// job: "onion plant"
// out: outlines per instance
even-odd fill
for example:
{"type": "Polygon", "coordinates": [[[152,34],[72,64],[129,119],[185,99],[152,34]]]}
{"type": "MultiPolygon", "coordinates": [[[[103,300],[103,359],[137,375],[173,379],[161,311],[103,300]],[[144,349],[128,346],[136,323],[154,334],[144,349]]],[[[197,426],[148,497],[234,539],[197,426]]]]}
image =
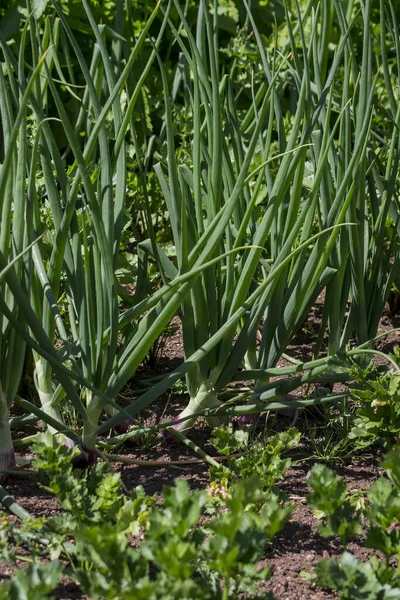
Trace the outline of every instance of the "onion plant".
{"type": "MultiPolygon", "coordinates": [[[[16,59],[7,44],[2,44],[3,54],[10,74],[24,93],[24,109],[33,123],[29,169],[22,170],[21,181],[25,187],[28,172],[27,199],[31,214],[27,224],[28,240],[45,231],[46,222],[42,215],[45,211],[53,229],[51,244],[42,240],[33,247],[34,271],[29,289],[20,283],[15,267],[6,272],[5,279],[26,323],[26,328],[5,302],[0,301],[5,317],[34,351],[36,383],[42,407],[41,415],[53,430],[65,430],[57,404],[65,396],[83,421],[83,446],[90,451],[95,450],[96,430],[101,412],[106,408],[111,412],[119,410],[114,398],[133,375],[153,344],[176,313],[185,295],[203,271],[222,259],[214,255],[197,262],[197,267],[143,300],[142,290],[137,290],[132,311],[120,317],[116,272],[124,217],[127,167],[125,137],[129,130],[134,134],[135,124],[132,113],[166,27],[169,7],[162,21],[159,34],[141,77],[132,85],[129,75],[147,38],[149,29],[158,12],[158,5],[133,47],[128,49],[124,40],[126,59],[117,64],[109,57],[118,56],[118,52],[109,53],[109,45],[122,42],[120,33],[99,27],[93,19],[88,2],[83,2],[95,38],[92,65],[87,65],[67,21],[55,1],[56,18],[47,16],[40,31],[33,14],[29,20],[31,57],[35,74],[42,67],[41,78],[26,87],[24,77],[25,64],[22,59],[20,71],[16,59]],[[79,103],[76,124],[65,109],[64,92],[79,103]],[[72,52],[79,67],[80,78],[70,81],[72,52]],[[62,155],[56,134],[61,130],[68,147],[62,155]],[[120,330],[126,322],[131,324],[130,333],[120,339],[120,330]],[[124,92],[126,101],[123,112],[121,98],[124,92]],[[82,93],[81,80],[86,84],[82,93]]],[[[8,171],[4,170],[4,181],[9,182],[8,171]]],[[[241,248],[227,251],[234,254],[241,248]]],[[[21,112],[18,124],[24,119],[21,112]]]]}
{"type": "MultiPolygon", "coordinates": [[[[14,121],[3,75],[4,111],[8,110],[4,134],[8,139],[13,132],[12,144],[8,142],[8,168],[2,170],[3,197],[14,188],[22,207],[15,202],[4,206],[2,220],[2,263],[20,251],[22,241],[42,232],[44,227],[43,208],[48,210],[53,232],[52,244],[38,243],[33,250],[35,268],[30,288],[19,280],[19,264],[5,274],[8,287],[0,300],[4,316],[4,331],[12,325],[22,337],[19,348],[16,342],[9,346],[7,364],[14,362],[15,373],[7,400],[8,407],[18,386],[18,366],[22,370],[23,339],[34,349],[36,383],[43,409],[53,427],[57,421],[62,425],[56,402],[65,394],[83,420],[83,444],[91,450],[95,445],[94,431],[100,414],[107,400],[107,383],[113,371],[123,371],[118,363],[119,301],[115,271],[119,251],[125,202],[126,172],[124,135],[132,124],[131,116],[143,82],[155,55],[151,56],[141,79],[134,88],[127,91],[129,102],[123,116],[120,98],[132,67],[146,39],[148,31],[158,12],[157,6],[125,62],[117,71],[110,61],[103,30],[94,23],[88,4],[84,3],[96,40],[91,68],[86,65],[79,47],[58,5],[54,2],[58,17],[46,17],[41,34],[33,14],[27,23],[19,52],[19,63],[6,43],[1,43],[8,74],[8,84],[14,94],[13,103],[23,106],[14,121]],[[63,86],[81,104],[78,120],[86,135],[83,145],[77,128],[70,120],[60,93],[63,86]],[[78,96],[82,86],[69,80],[71,55],[64,48],[67,43],[74,50],[88,92],[78,96]],[[42,68],[40,79],[25,81],[24,47],[27,42],[28,23],[30,28],[30,50],[35,77],[42,68]],[[60,125],[73,158],[69,168],[56,140],[54,122],[60,125]],[[21,160],[15,155],[15,143],[19,127],[23,128],[18,138],[23,139],[21,160]],[[62,44],[68,72],[63,71],[57,50],[62,44]],[[28,143],[27,129],[28,117],[33,124],[32,144],[28,143]],[[10,245],[10,222],[16,235],[15,248],[10,245]],[[25,318],[25,328],[12,306],[14,302],[25,318]],[[62,388],[53,386],[52,371],[62,388]],[[22,356],[20,361],[14,360],[10,350],[22,356]],[[113,147],[108,143],[111,135],[115,140],[113,147]],[[25,157],[29,145],[30,163],[25,157]],[[11,294],[12,304],[3,296],[11,294]],[[58,303],[62,294],[65,304],[58,303]],[[60,36],[60,23],[65,32],[60,36]],[[41,185],[36,184],[41,173],[41,185]]],[[[174,313],[169,311],[157,329],[150,334],[135,359],[139,365],[154,340],[174,313]]],[[[117,32],[108,32],[113,41],[120,39],[117,32]]],[[[135,372],[131,367],[124,376],[126,381],[135,372]]],[[[1,437],[10,447],[10,438],[5,435],[1,437]]],[[[159,37],[165,27],[165,19],[159,37]]]]}
{"type": "MultiPolygon", "coordinates": [[[[188,429],[201,412],[210,413],[219,403],[216,395],[233,379],[255,378],[258,383],[253,400],[261,399],[267,409],[272,401],[305,382],[320,381],[323,376],[332,382],[349,378],[343,364],[335,375],[329,358],[323,359],[305,375],[277,384],[268,380],[286,372],[274,368],[321,291],[328,285],[321,339],[328,320],[330,355],[344,350],[354,328],[360,343],[374,338],[383,306],[399,263],[383,252],[386,218],[390,213],[396,226],[389,247],[396,252],[397,207],[394,193],[397,169],[397,122],[393,116],[394,137],[385,174],[380,170],[373,152],[375,135],[373,126],[376,72],[372,72],[370,17],[370,2],[362,6],[364,37],[361,77],[355,67],[352,37],[352,6],[345,16],[341,3],[322,2],[315,10],[310,2],[303,14],[297,9],[295,28],[287,14],[288,39],[285,52],[268,55],[249,9],[247,14],[256,38],[264,81],[253,93],[253,104],[247,114],[241,114],[235,102],[234,71],[225,77],[219,72],[216,5],[213,22],[204,3],[200,3],[196,39],[187,25],[179,5],[175,2],[185,33],[184,39],[171,24],[186,67],[180,70],[184,96],[192,117],[193,133],[190,160],[181,165],[177,160],[178,150],[172,114],[178,74],[171,94],[163,75],[167,148],[166,161],[155,167],[168,207],[177,255],[177,269],[158,248],[159,267],[172,282],[181,272],[191,272],[198,258],[245,244],[252,247],[225,259],[206,272],[193,287],[180,310],[184,340],[186,363],[169,377],[169,383],[185,372],[190,396],[188,407],[180,414],[178,429],[188,429]],[[296,112],[290,119],[290,131],[285,131],[284,101],[277,84],[282,71],[297,88],[296,112]],[[325,38],[336,18],[339,25],[337,46],[329,61],[325,38]],[[306,241],[317,231],[322,232],[311,251],[306,241]],[[367,310],[369,327],[360,326],[364,317],[358,310],[367,310]],[[371,192],[367,195],[362,184],[366,178],[371,192]],[[346,317],[347,299],[351,300],[350,314],[346,317]],[[348,227],[330,229],[347,221],[348,227]],[[278,141],[277,166],[273,163],[278,141]]],[[[132,414],[146,406],[167,383],[161,382],[127,409],[132,414]]],[[[385,78],[390,82],[391,74],[385,68],[385,78]]],[[[302,370],[293,366],[293,374],[302,370]]]]}
{"type": "MultiPolygon", "coordinates": [[[[352,11],[346,16],[339,1],[332,11],[326,2],[322,11],[309,14],[313,53],[310,87],[315,105],[325,98],[312,133],[313,146],[308,155],[313,181],[309,196],[317,195],[317,225],[322,229],[345,217],[354,226],[342,229],[329,256],[328,265],[334,272],[327,283],[321,326],[314,353],[318,356],[326,329],[328,334],[327,350],[330,357],[345,351],[354,334],[364,349],[373,346],[379,323],[391,286],[399,267],[398,222],[398,109],[391,101],[393,78],[386,61],[383,67],[384,77],[379,80],[379,59],[372,56],[371,2],[362,5],[363,39],[361,70],[357,66],[350,19],[352,11]],[[319,49],[325,33],[336,19],[342,36],[343,48],[340,69],[341,86],[334,86],[328,91],[322,82],[324,63],[319,49]],[[376,103],[378,80],[381,85],[381,96],[386,110],[384,118],[376,103]],[[388,129],[376,129],[377,113],[388,129]],[[382,147],[382,135],[388,135],[387,143],[382,147]]],[[[304,291],[312,281],[315,286],[314,270],[306,268],[292,271],[291,285],[281,289],[276,288],[267,309],[257,362],[257,371],[244,371],[237,378],[260,377],[252,402],[259,399],[267,403],[292,390],[301,383],[310,383],[324,377],[332,382],[338,381],[339,373],[331,374],[328,359],[321,359],[315,369],[290,381],[270,382],[269,377],[290,338],[290,330],[294,331],[310,308],[304,291]]],[[[398,40],[394,10],[386,14],[382,9],[380,26],[381,44],[386,47],[386,22],[390,23],[392,40],[398,40]]],[[[309,262],[311,267],[313,254],[321,256],[326,249],[322,236],[312,252],[309,262]]],[[[285,219],[281,220],[281,233],[285,234],[285,219]]],[[[292,51],[296,57],[297,46],[293,38],[292,51]]],[[[299,17],[300,32],[302,21],[299,17]]]]}
{"type": "Polygon", "coordinates": [[[323,322],[316,351],[318,352],[323,333],[327,326],[329,335],[328,349],[331,354],[344,349],[354,333],[360,344],[375,337],[388,295],[400,267],[398,174],[399,168],[399,125],[400,111],[393,92],[399,82],[390,68],[386,47],[393,47],[398,61],[400,48],[397,18],[391,3],[380,3],[380,35],[378,46],[382,51],[382,56],[374,56],[371,26],[371,1],[360,4],[363,23],[363,51],[361,61],[356,61],[350,25],[340,2],[335,2],[335,17],[343,35],[348,32],[343,65],[343,85],[336,98],[337,105],[343,107],[344,114],[335,143],[330,146],[328,162],[324,170],[324,192],[321,196],[320,218],[323,223],[329,223],[334,216],[332,209],[333,190],[345,180],[349,167],[353,163],[352,177],[346,184],[347,190],[354,189],[348,211],[348,219],[357,223],[355,227],[343,232],[330,258],[330,265],[337,270],[337,276],[328,284],[324,307],[323,322]],[[366,147],[355,165],[354,156],[360,143],[366,147]],[[371,123],[367,132],[363,126],[367,117],[371,123]]]}
{"type": "MultiPolygon", "coordinates": [[[[179,7],[179,2],[175,2],[188,42],[171,25],[191,76],[183,74],[182,83],[189,92],[185,96],[193,121],[191,164],[178,164],[170,95],[164,75],[167,152],[166,165],[158,164],[155,168],[166,199],[177,255],[177,270],[170,265],[166,256],[159,266],[169,278],[193,268],[198,260],[245,244],[251,248],[233,257],[229,256],[204,273],[180,307],[186,359],[216,334],[247,300],[268,274],[274,274],[269,285],[234,328],[230,328],[217,345],[186,375],[190,401],[180,418],[186,418],[177,428],[188,430],[199,410],[219,406],[217,394],[229,383],[243,364],[249,368],[274,366],[305,317],[307,310],[337,270],[328,267],[329,255],[336,241],[338,230],[320,237],[312,253],[307,248],[295,254],[287,266],[275,274],[275,269],[290,253],[294,247],[304,242],[312,235],[318,215],[318,200],[324,185],[323,176],[333,138],[331,130],[321,131],[321,125],[331,118],[334,84],[346,48],[346,34],[339,45],[330,70],[314,92],[311,71],[318,65],[317,26],[313,27],[313,33],[307,41],[304,32],[305,24],[299,14],[299,30],[303,51],[300,57],[288,20],[292,43],[293,66],[290,71],[298,88],[298,100],[289,135],[284,130],[282,100],[278,93],[276,82],[282,68],[288,64],[288,57],[267,56],[249,10],[249,17],[257,39],[265,93],[252,89],[254,101],[250,112],[242,115],[235,100],[234,71],[225,76],[219,73],[218,42],[215,34],[217,9],[214,5],[214,23],[204,2],[200,3],[196,39],[192,34],[179,7]],[[305,194],[303,185],[306,163],[314,155],[318,156],[312,188],[305,194]],[[263,326],[260,350],[256,347],[261,321],[263,326]],[[273,140],[277,135],[280,150],[275,157],[273,140]],[[271,167],[277,173],[273,179],[271,167]]],[[[351,196],[344,185],[337,191],[331,222],[322,226],[344,223],[351,196]]],[[[358,158],[363,152],[369,121],[368,114],[353,161],[346,174],[345,182],[350,182],[358,158]]],[[[339,110],[338,123],[345,117],[339,110]]]]}
{"type": "MultiPolygon", "coordinates": [[[[104,406],[114,403],[106,401],[108,381],[115,371],[124,373],[125,381],[134,374],[135,367],[129,366],[126,374],[119,361],[119,299],[115,272],[120,248],[120,241],[124,220],[126,185],[126,163],[125,132],[133,125],[131,116],[145,76],[155,56],[150,57],[143,76],[134,89],[124,90],[129,100],[123,115],[120,99],[132,67],[146,39],[147,33],[158,11],[158,6],[128,56],[123,71],[111,63],[107,46],[121,40],[117,32],[107,31],[110,39],[106,39],[104,30],[93,21],[88,2],[83,2],[95,39],[92,64],[89,68],[58,4],[54,2],[58,20],[47,19],[44,33],[41,37],[32,19],[32,49],[37,43],[36,56],[50,46],[45,78],[37,88],[33,107],[37,121],[43,125],[40,135],[43,147],[40,157],[44,183],[54,225],[55,243],[46,265],[39,247],[35,248],[35,272],[43,290],[36,310],[48,339],[54,339],[55,327],[71,369],[86,385],[74,387],[76,406],[83,420],[83,445],[93,451],[96,442],[95,429],[104,406]],[[86,134],[83,145],[66,110],[53,71],[64,84],[68,75],[63,73],[54,48],[60,41],[59,29],[60,21],[64,30],[64,41],[75,54],[86,89],[81,99],[77,123],[86,134]],[[51,123],[44,121],[50,100],[54,105],[68,143],[68,151],[75,159],[68,174],[51,128],[51,123]],[[62,320],[57,302],[61,290],[65,293],[66,309],[62,320]],[[115,140],[114,148],[108,143],[111,135],[115,140]],[[64,288],[60,288],[64,277],[64,288]]],[[[54,410],[54,400],[60,398],[60,390],[53,390],[51,379],[52,361],[36,355],[37,385],[43,408],[52,417],[60,417],[54,410]]],[[[141,363],[149,348],[173,314],[168,310],[168,315],[148,337],[142,347],[131,353],[137,365],[141,363]]],[[[42,226],[38,209],[35,226],[42,226]]],[[[70,89],[76,87],[75,81],[67,84],[70,89]]],[[[64,52],[68,64],[70,53],[64,52]]],[[[160,41],[165,21],[159,36],[160,41]]]]}
{"type": "Polygon", "coordinates": [[[15,460],[9,424],[9,411],[19,387],[23,369],[25,353],[25,341],[12,326],[1,307],[5,307],[25,329],[23,313],[10,288],[6,283],[6,276],[12,270],[22,289],[28,294],[30,275],[29,259],[25,253],[29,248],[29,240],[27,222],[31,211],[26,201],[25,180],[30,161],[27,138],[28,125],[26,103],[31,89],[43,66],[43,59],[39,62],[29,79],[25,79],[24,68],[25,53],[24,48],[27,31],[27,27],[23,29],[19,60],[14,72],[0,70],[0,109],[2,125],[2,144],[3,152],[0,176],[0,269],[2,269],[0,276],[0,473],[13,468],[15,460]],[[18,87],[19,80],[24,86],[18,87]]]}

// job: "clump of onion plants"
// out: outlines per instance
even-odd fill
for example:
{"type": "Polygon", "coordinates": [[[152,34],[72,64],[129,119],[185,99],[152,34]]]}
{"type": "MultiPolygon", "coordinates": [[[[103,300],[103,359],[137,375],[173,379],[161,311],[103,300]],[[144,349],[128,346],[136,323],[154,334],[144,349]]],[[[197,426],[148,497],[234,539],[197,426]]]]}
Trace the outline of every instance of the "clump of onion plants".
{"type": "MultiPolygon", "coordinates": [[[[178,435],[191,427],[202,413],[213,427],[224,413],[266,411],[297,384],[318,382],[326,374],[333,382],[334,356],[344,352],[353,332],[362,345],[374,337],[381,312],[399,263],[397,193],[399,112],[393,99],[396,73],[383,65],[386,113],[390,114],[390,134],[376,130],[376,82],[379,75],[372,56],[371,1],[360,6],[364,43],[359,67],[353,51],[352,8],[346,14],[338,1],[330,11],[296,7],[296,25],[289,11],[286,16],[286,39],[280,36],[266,48],[246,1],[247,22],[257,49],[251,85],[237,74],[237,63],[224,73],[220,59],[217,1],[211,11],[204,0],[199,3],[196,32],[191,31],[178,0],[157,6],[138,37],[130,24],[128,39],[118,18],[113,29],[96,24],[88,0],[82,3],[92,34],[93,53],[89,65],[57,0],[52,14],[32,13],[27,20],[18,57],[4,40],[0,40],[5,67],[0,80],[6,152],[0,178],[1,203],[0,268],[4,268],[52,224],[52,245],[41,240],[32,247],[32,264],[25,258],[11,267],[0,284],[1,336],[13,343],[0,345],[6,364],[20,365],[25,343],[34,351],[35,380],[42,409],[32,408],[55,431],[63,431],[71,439],[78,437],[63,425],[58,403],[70,402],[83,425],[81,445],[89,455],[95,453],[98,435],[132,419],[184,375],[190,400],[172,428],[178,435]],[[134,154],[149,238],[134,247],[137,257],[136,285],[131,307],[121,314],[117,272],[125,223],[128,137],[134,154]],[[122,409],[116,399],[174,315],[181,318],[185,356],[183,364],[122,409]],[[326,297],[315,357],[301,377],[299,365],[290,366],[291,382],[277,363],[305,319],[310,308],[324,288],[326,297]],[[176,257],[173,262],[156,240],[146,176],[153,169],[165,202],[176,257]],[[150,137],[138,124],[137,111],[145,124],[151,123],[144,86],[151,67],[158,65],[162,86],[163,125],[155,119],[150,137]],[[173,56],[179,55],[172,87],[158,48],[166,34],[172,39],[173,56]],[[236,379],[254,380],[254,390],[222,405],[221,392],[236,379]],[[155,263],[163,283],[155,292],[147,293],[147,260],[155,263]],[[173,117],[182,106],[188,118],[185,139],[180,138],[173,117]],[[324,333],[328,334],[328,359],[317,358],[324,333]],[[376,141],[386,135],[387,160],[382,160],[376,141]],[[325,35],[335,24],[336,48],[327,45],[325,35]],[[285,93],[290,88],[293,101],[288,115],[285,93]],[[140,59],[144,64],[136,80],[132,73],[140,59]],[[27,119],[33,124],[30,141],[27,136],[27,119]],[[49,220],[43,220],[43,204],[48,208],[49,220]],[[181,24],[170,19],[171,8],[181,24]],[[240,101],[246,93],[251,99],[247,104],[240,101]],[[104,412],[111,418],[99,424],[104,412]],[[278,384],[271,378],[283,375],[278,384]]],[[[15,376],[1,375],[3,424],[19,378],[16,366],[15,376]]],[[[395,36],[396,16],[382,5],[380,31],[383,43],[395,36]]]]}

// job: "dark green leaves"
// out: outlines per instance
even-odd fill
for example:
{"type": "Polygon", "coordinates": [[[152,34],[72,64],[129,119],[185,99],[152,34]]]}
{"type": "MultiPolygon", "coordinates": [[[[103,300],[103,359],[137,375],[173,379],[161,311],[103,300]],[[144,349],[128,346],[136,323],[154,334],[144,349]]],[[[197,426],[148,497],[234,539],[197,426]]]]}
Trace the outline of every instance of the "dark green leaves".
{"type": "Polygon", "coordinates": [[[50,444],[40,440],[34,445],[34,449],[38,454],[35,459],[35,466],[42,472],[45,482],[44,487],[56,495],[61,507],[71,512],[77,523],[83,524],[88,521],[96,522],[106,520],[112,515],[117,514],[123,503],[119,474],[110,472],[105,463],[98,463],[88,471],[73,468],[72,458],[80,453],[76,447],[72,452],[65,446],[59,444],[56,437],[49,436],[50,444]]]}
{"type": "Polygon", "coordinates": [[[354,508],[350,501],[348,488],[344,481],[330,469],[322,465],[315,465],[311,471],[308,482],[313,492],[307,496],[308,503],[319,512],[316,513],[322,518],[322,522],[318,527],[319,531],[325,537],[336,536],[340,537],[345,547],[349,538],[362,532],[362,528],[361,524],[356,516],[354,508]]]}
{"type": "Polygon", "coordinates": [[[215,428],[213,432],[213,444],[220,453],[230,457],[227,464],[229,471],[222,468],[211,467],[210,472],[212,478],[226,483],[240,478],[247,479],[253,476],[257,476],[263,489],[269,489],[277,481],[283,478],[286,471],[291,464],[291,460],[282,456],[285,452],[296,447],[300,440],[300,434],[294,427],[265,439],[261,438],[251,439],[249,430],[240,429],[233,432],[232,426],[215,428]]]}
{"type": "Polygon", "coordinates": [[[345,546],[350,536],[362,534],[362,522],[366,530],[364,546],[381,554],[372,554],[365,563],[345,551],[339,562],[335,560],[323,560],[317,566],[316,571],[319,585],[340,591],[341,600],[357,600],[394,599],[400,597],[400,579],[398,570],[394,566],[394,561],[398,558],[400,550],[400,537],[398,526],[400,515],[400,481],[398,477],[400,449],[396,446],[383,463],[386,468],[388,477],[380,477],[366,493],[367,502],[361,502],[355,507],[347,486],[334,472],[321,465],[314,466],[308,481],[314,492],[308,495],[308,503],[317,509],[317,514],[323,522],[319,529],[323,536],[338,536],[345,546]]]}
{"type": "MultiPolygon", "coordinates": [[[[34,446],[39,455],[34,463],[47,481],[46,488],[56,494],[59,504],[70,513],[50,518],[9,525],[0,539],[1,546],[6,547],[7,535],[12,535],[15,543],[31,552],[38,547],[37,555],[62,555],[72,569],[65,569],[64,574],[78,581],[83,592],[93,599],[120,600],[142,599],[165,600],[180,598],[195,600],[209,600],[236,599],[243,592],[254,598],[273,600],[272,595],[259,593],[258,584],[269,576],[269,569],[257,569],[266,545],[290,518],[292,507],[283,505],[274,493],[264,491],[257,475],[233,484],[224,503],[218,502],[204,491],[191,491],[187,482],[177,480],[174,487],[164,487],[161,505],[155,506],[153,497],[148,497],[140,487],[132,491],[129,498],[122,494],[119,475],[112,473],[106,464],[95,464],[86,474],[72,468],[72,459],[77,451],[58,444],[54,437],[49,444],[45,437],[34,446]],[[40,534],[47,536],[40,541],[40,534]]],[[[17,574],[9,585],[0,589],[0,594],[16,589],[15,595],[10,597],[20,600],[41,597],[23,595],[29,583],[43,597],[54,588],[61,574],[61,566],[55,561],[42,570],[36,563],[23,575],[17,574]]],[[[6,555],[7,560],[16,560],[13,553],[6,555]]]]}
{"type": "Polygon", "coordinates": [[[345,552],[338,563],[333,560],[324,560],[319,563],[317,567],[318,582],[322,586],[341,591],[340,596],[341,600],[397,600],[400,596],[400,587],[393,587],[389,584],[382,584],[379,580],[373,568],[378,566],[377,561],[364,563],[357,559],[349,553],[345,552]]]}
{"type": "Polygon", "coordinates": [[[351,390],[351,397],[360,404],[354,426],[349,437],[358,438],[361,445],[367,445],[378,442],[386,448],[390,449],[396,441],[399,441],[400,427],[400,380],[399,373],[390,372],[385,368],[376,369],[372,362],[364,369],[355,364],[352,369],[352,374],[356,381],[356,387],[351,390]]]}
{"type": "Polygon", "coordinates": [[[48,594],[53,592],[62,574],[62,565],[56,560],[46,564],[35,563],[24,569],[15,571],[9,583],[0,586],[0,600],[42,600],[45,598],[53,599],[56,597],[48,594]]]}

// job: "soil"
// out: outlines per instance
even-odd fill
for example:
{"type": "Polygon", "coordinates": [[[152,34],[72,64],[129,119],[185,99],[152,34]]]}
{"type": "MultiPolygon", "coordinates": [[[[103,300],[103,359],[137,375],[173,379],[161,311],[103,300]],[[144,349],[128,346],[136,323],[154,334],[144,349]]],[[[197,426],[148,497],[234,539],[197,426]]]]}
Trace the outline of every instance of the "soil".
{"type": "MultiPolygon", "coordinates": [[[[278,600],[327,600],[339,597],[333,592],[317,588],[311,583],[302,579],[301,572],[306,571],[311,572],[321,558],[339,557],[343,550],[338,539],[328,540],[321,537],[317,530],[317,523],[311,508],[307,507],[305,497],[310,490],[307,484],[307,474],[314,461],[296,461],[297,466],[291,467],[280,487],[296,506],[291,519],[283,531],[276,536],[272,545],[268,547],[259,567],[267,565],[273,568],[273,574],[265,584],[265,590],[273,592],[278,600]]],[[[113,466],[121,471],[123,480],[128,490],[141,484],[148,494],[160,493],[164,485],[171,485],[176,478],[186,479],[192,489],[206,486],[209,482],[208,469],[204,463],[184,464],[184,460],[196,458],[195,454],[183,444],[151,447],[152,440],[148,440],[149,448],[137,448],[121,447],[119,452],[127,458],[143,461],[159,461],[166,464],[159,466],[128,465],[116,462],[113,466]],[[179,465],[167,463],[171,461],[180,461],[179,465]]],[[[61,512],[53,496],[39,487],[34,477],[28,479],[13,477],[5,484],[9,493],[34,516],[50,516],[61,512]]],[[[381,473],[377,456],[353,458],[345,464],[338,463],[333,466],[353,490],[367,490],[381,473]]],[[[299,360],[311,360],[312,350],[319,324],[321,298],[311,313],[306,327],[301,331],[286,352],[299,360]]],[[[183,354],[181,334],[179,328],[169,337],[158,358],[157,372],[170,371],[181,362],[183,354]]],[[[165,410],[165,399],[141,416],[146,423],[170,419],[177,415],[186,397],[178,396],[167,398],[167,410],[165,410]]],[[[76,584],[65,581],[61,582],[55,593],[57,599],[85,599],[76,584]]],[[[216,454],[209,442],[209,430],[201,422],[191,437],[199,446],[211,454],[216,454]]],[[[396,331],[378,342],[378,348],[389,353],[399,341],[399,335],[396,331]]],[[[350,542],[348,549],[358,558],[365,560],[371,552],[362,547],[362,538],[350,542]]],[[[305,445],[301,450],[303,457],[315,450],[307,436],[310,430],[305,419],[300,419],[297,425],[305,434],[305,445]]],[[[385,314],[381,322],[381,330],[386,331],[400,325],[400,319],[385,314]]],[[[6,580],[12,573],[12,566],[0,562],[0,581],[6,580]]],[[[291,423],[289,416],[280,416],[274,425],[279,429],[286,429],[291,423]]],[[[149,365],[138,371],[137,378],[149,375],[149,365]]],[[[29,454],[24,454],[23,458],[30,458],[29,454]]],[[[135,380],[130,385],[135,389],[135,380]]],[[[129,387],[125,394],[129,396],[129,387]]]]}

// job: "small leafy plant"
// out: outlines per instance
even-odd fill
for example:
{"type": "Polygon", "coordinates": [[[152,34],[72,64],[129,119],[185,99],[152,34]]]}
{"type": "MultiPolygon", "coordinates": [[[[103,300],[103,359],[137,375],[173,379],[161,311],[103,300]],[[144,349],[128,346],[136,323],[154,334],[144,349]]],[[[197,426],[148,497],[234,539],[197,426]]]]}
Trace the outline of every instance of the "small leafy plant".
{"type": "Polygon", "coordinates": [[[291,428],[265,439],[261,436],[254,439],[249,429],[243,429],[233,430],[232,425],[214,428],[212,443],[220,453],[228,458],[227,464],[228,468],[220,467],[210,467],[210,474],[213,482],[218,482],[224,486],[228,486],[239,480],[255,476],[259,478],[262,489],[266,490],[271,489],[277,481],[283,479],[285,473],[291,464],[291,458],[281,456],[286,452],[296,447],[299,443],[301,436],[297,429],[291,428]]]}
{"type": "Polygon", "coordinates": [[[81,524],[112,520],[124,504],[124,498],[121,487],[119,474],[111,472],[105,463],[99,463],[89,470],[80,471],[74,468],[73,459],[81,454],[77,447],[71,450],[57,441],[57,436],[43,434],[32,447],[36,455],[34,464],[38,469],[46,483],[41,486],[55,495],[61,508],[70,512],[77,527],[81,524]]]}
{"type": "Polygon", "coordinates": [[[343,480],[330,469],[323,465],[316,464],[311,471],[308,482],[313,491],[307,498],[309,505],[316,509],[316,515],[323,520],[318,527],[319,532],[325,537],[335,536],[340,538],[346,548],[349,538],[362,533],[362,527],[361,523],[357,517],[356,512],[349,493],[348,487],[343,480]]]}
{"type": "Polygon", "coordinates": [[[46,598],[50,600],[54,600],[55,597],[49,595],[55,588],[61,576],[62,570],[62,566],[59,561],[52,561],[46,564],[34,563],[26,568],[17,572],[12,576],[10,582],[0,585],[0,600],[20,600],[24,599],[31,600],[42,600],[46,598]]]}
{"type": "MultiPolygon", "coordinates": [[[[400,372],[389,371],[385,366],[375,367],[372,361],[365,369],[355,363],[352,368],[352,374],[358,386],[351,390],[351,398],[360,404],[354,426],[350,432],[349,437],[357,440],[360,446],[367,446],[377,443],[388,449],[400,441],[400,372]]],[[[399,358],[397,350],[397,358],[399,358]]]]}
{"type": "Polygon", "coordinates": [[[398,565],[400,554],[400,533],[398,525],[398,519],[400,507],[400,447],[396,446],[387,456],[383,464],[386,474],[378,479],[366,493],[365,500],[351,495],[345,482],[331,470],[321,465],[314,465],[309,478],[309,483],[313,491],[308,497],[308,503],[316,509],[316,515],[323,520],[318,529],[324,537],[338,536],[346,549],[349,538],[360,535],[366,528],[364,545],[373,551],[368,561],[362,562],[346,550],[338,561],[332,559],[320,561],[316,569],[317,580],[319,585],[339,591],[341,600],[355,600],[361,598],[368,600],[388,600],[400,597],[400,573],[398,565]]]}

